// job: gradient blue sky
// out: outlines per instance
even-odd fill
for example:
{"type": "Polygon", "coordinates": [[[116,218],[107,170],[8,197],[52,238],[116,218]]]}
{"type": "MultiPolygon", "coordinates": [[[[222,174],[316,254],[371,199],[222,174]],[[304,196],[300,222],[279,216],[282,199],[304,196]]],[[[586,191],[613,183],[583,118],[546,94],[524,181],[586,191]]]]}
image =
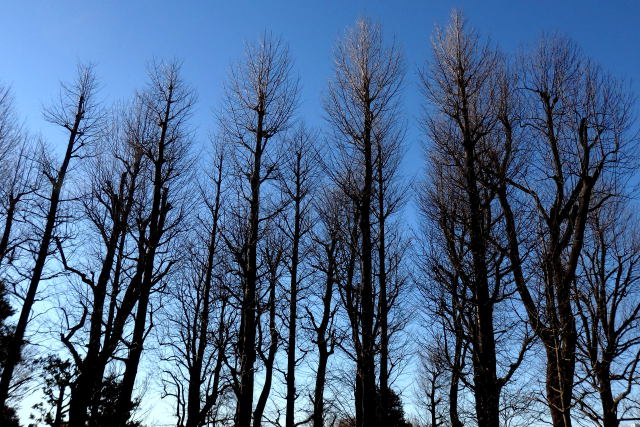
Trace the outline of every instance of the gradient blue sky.
{"type": "Polygon", "coordinates": [[[366,16],[382,24],[386,36],[395,37],[405,53],[407,74],[404,96],[404,109],[408,118],[407,149],[404,174],[410,177],[421,176],[422,157],[420,147],[423,140],[418,123],[422,101],[417,88],[417,70],[430,56],[429,39],[435,24],[445,25],[452,8],[462,9],[471,25],[487,36],[508,53],[515,53],[521,46],[534,42],[543,31],[564,33],[572,38],[595,60],[618,76],[629,80],[636,94],[640,93],[640,84],[637,79],[640,68],[640,0],[603,1],[523,0],[500,1],[370,0],[347,1],[239,0],[234,1],[88,0],[0,0],[0,82],[13,87],[18,112],[33,132],[40,132],[54,145],[64,142],[42,120],[41,107],[57,95],[59,81],[73,78],[77,61],[94,61],[102,85],[101,96],[107,103],[129,97],[133,90],[145,84],[145,64],[152,58],[178,58],[183,60],[184,79],[198,91],[199,101],[193,118],[198,144],[204,145],[210,132],[215,131],[212,112],[221,101],[221,88],[230,62],[240,59],[244,41],[254,40],[265,30],[271,30],[288,42],[302,86],[301,103],[298,116],[313,126],[323,125],[322,94],[332,73],[332,47],[343,31],[359,17],[366,16]]]}
{"type": "MultiPolygon", "coordinates": [[[[550,0],[528,1],[420,1],[416,0],[300,1],[286,0],[187,1],[135,0],[125,1],[3,0],[0,5],[0,82],[13,85],[18,111],[33,131],[43,131],[52,144],[57,142],[42,122],[41,107],[56,95],[58,81],[72,79],[77,61],[95,62],[102,85],[102,97],[107,101],[125,98],[145,82],[145,64],[152,58],[178,58],[184,60],[184,78],[198,91],[199,101],[194,117],[199,142],[206,142],[206,136],[214,127],[212,112],[221,98],[221,88],[229,63],[241,57],[244,41],[256,39],[265,28],[282,36],[289,44],[303,86],[299,116],[313,126],[323,125],[321,103],[322,95],[332,71],[331,57],[333,45],[342,32],[359,17],[366,16],[381,23],[387,36],[395,36],[405,53],[407,68],[404,104],[408,119],[406,176],[416,176],[421,166],[420,142],[422,138],[417,122],[420,115],[421,98],[416,88],[416,71],[429,57],[429,39],[435,24],[445,24],[452,8],[462,8],[471,24],[510,54],[524,44],[534,42],[543,31],[559,31],[575,39],[589,55],[619,76],[633,81],[640,69],[640,0],[602,1],[591,0],[575,1],[550,0]]],[[[634,80],[633,87],[638,94],[639,83],[634,80]]]]}

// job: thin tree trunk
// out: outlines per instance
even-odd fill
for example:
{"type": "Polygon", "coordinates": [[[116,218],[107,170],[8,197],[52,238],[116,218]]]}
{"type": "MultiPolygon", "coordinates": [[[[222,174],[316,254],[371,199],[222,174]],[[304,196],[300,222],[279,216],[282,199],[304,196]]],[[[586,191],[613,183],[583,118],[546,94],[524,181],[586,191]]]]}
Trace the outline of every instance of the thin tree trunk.
{"type": "Polygon", "coordinates": [[[0,265],[2,265],[3,259],[7,256],[8,252],[9,241],[14,219],[17,201],[14,197],[10,197],[9,204],[6,214],[5,223],[3,232],[2,237],[0,241],[0,265]]]}
{"type": "MultiPolygon", "coordinates": [[[[296,175],[296,186],[293,241],[291,260],[290,281],[289,322],[286,385],[287,389],[286,396],[286,412],[285,427],[294,427],[294,417],[296,393],[295,382],[296,354],[296,333],[297,315],[298,281],[299,246],[301,235],[301,212],[300,177],[298,172],[296,175]]],[[[300,156],[298,153],[297,160],[297,170],[300,171],[300,156]]]]}
{"type": "Polygon", "coordinates": [[[380,386],[380,403],[381,423],[388,424],[389,406],[388,396],[389,394],[389,373],[388,369],[389,363],[389,342],[388,319],[387,279],[386,262],[386,234],[385,225],[386,221],[385,204],[384,178],[383,173],[383,157],[381,144],[378,144],[377,178],[378,182],[378,214],[379,228],[378,247],[379,269],[379,310],[378,314],[380,321],[380,378],[379,382],[380,386]]]}
{"type": "Polygon", "coordinates": [[[24,338],[31,311],[49,253],[52,238],[56,223],[62,189],[79,134],[80,126],[85,114],[85,97],[81,94],[78,101],[73,125],[69,129],[69,137],[64,158],[56,176],[52,181],[52,186],[46,220],[38,251],[37,256],[19,318],[9,345],[0,380],[0,408],[6,404],[14,370],[21,358],[21,350],[24,342],[24,338]]]}
{"type": "Polygon", "coordinates": [[[326,382],[326,373],[329,356],[333,353],[333,348],[329,350],[326,335],[332,313],[331,303],[333,295],[333,285],[335,281],[335,252],[337,243],[337,239],[333,238],[326,252],[328,257],[327,262],[325,289],[323,297],[323,313],[321,322],[316,331],[316,340],[318,351],[318,361],[314,393],[312,422],[314,427],[324,427],[324,390],[326,382]]]}
{"type": "MultiPolygon", "coordinates": [[[[174,88],[172,82],[167,89],[168,94],[164,107],[164,112],[160,122],[161,130],[157,144],[157,158],[154,162],[153,193],[152,207],[149,218],[149,238],[147,246],[143,246],[142,258],[137,260],[138,264],[142,264],[143,274],[133,334],[128,357],[125,363],[125,370],[120,387],[118,399],[116,404],[119,421],[119,425],[125,426],[132,408],[132,398],[135,381],[146,335],[146,321],[150,294],[154,281],[155,256],[164,230],[164,222],[168,209],[168,189],[165,185],[164,176],[164,168],[166,163],[165,154],[167,139],[167,134],[172,112],[174,88]]],[[[144,245],[144,242],[138,243],[144,245]]]]}
{"type": "Polygon", "coordinates": [[[241,309],[241,321],[239,341],[240,367],[240,386],[236,414],[236,427],[251,427],[251,415],[253,411],[254,367],[256,356],[256,296],[257,274],[257,249],[259,226],[260,204],[261,169],[263,142],[263,131],[264,109],[262,105],[258,109],[258,119],[254,152],[253,157],[253,168],[250,179],[251,192],[250,207],[248,251],[247,262],[241,309]]]}
{"type": "Polygon", "coordinates": [[[452,369],[449,391],[449,416],[452,427],[463,427],[463,423],[460,420],[458,409],[458,401],[460,377],[461,376],[463,352],[462,345],[462,339],[456,333],[455,340],[454,359],[452,369]]]}
{"type": "MultiPolygon", "coordinates": [[[[361,302],[362,314],[361,320],[362,342],[362,354],[360,359],[362,403],[362,415],[363,427],[373,427],[377,425],[377,392],[375,377],[375,339],[373,327],[374,321],[374,300],[372,276],[372,263],[371,214],[371,201],[373,186],[373,154],[371,136],[372,130],[371,105],[367,105],[365,111],[365,119],[363,148],[364,162],[364,179],[360,201],[360,219],[362,278],[361,302]]],[[[369,99],[368,88],[366,88],[366,99],[369,99]]]]}
{"type": "MultiPolygon", "coordinates": [[[[218,239],[218,223],[221,201],[222,167],[223,159],[221,155],[217,168],[218,174],[216,178],[216,192],[212,215],[212,228],[210,234],[210,239],[207,252],[207,263],[204,281],[202,308],[197,317],[199,319],[198,344],[197,351],[193,365],[189,372],[189,383],[187,403],[187,418],[186,427],[196,427],[202,425],[206,414],[201,412],[201,396],[200,389],[202,381],[202,370],[208,338],[207,336],[209,327],[210,301],[213,279],[214,257],[218,239]]],[[[214,384],[214,393],[217,394],[217,384],[214,384]]],[[[221,365],[221,360],[218,356],[217,364],[221,365]]]]}
{"type": "MultiPolygon", "coordinates": [[[[259,427],[262,425],[262,418],[271,389],[273,374],[274,363],[278,345],[278,334],[276,326],[276,289],[277,281],[276,277],[272,277],[270,285],[269,303],[269,320],[270,342],[267,358],[264,362],[266,370],[264,384],[253,414],[253,427],[259,427]]],[[[273,275],[277,273],[274,270],[273,275]]]]}
{"type": "Polygon", "coordinates": [[[438,427],[437,414],[437,404],[438,404],[436,396],[436,378],[433,373],[430,379],[429,400],[429,409],[431,420],[430,427],[438,427]]]}

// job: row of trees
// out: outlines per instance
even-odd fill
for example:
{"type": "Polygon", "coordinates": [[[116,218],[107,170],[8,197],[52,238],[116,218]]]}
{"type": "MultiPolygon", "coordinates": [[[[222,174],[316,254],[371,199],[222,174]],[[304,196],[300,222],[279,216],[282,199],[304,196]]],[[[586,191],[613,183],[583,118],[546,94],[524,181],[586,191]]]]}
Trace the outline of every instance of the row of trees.
{"type": "Polygon", "coordinates": [[[36,405],[34,418],[49,425],[139,425],[146,372],[152,371],[180,426],[224,425],[405,426],[399,379],[402,367],[421,365],[410,375],[420,379],[419,400],[428,426],[531,424],[532,415],[566,427],[578,416],[612,427],[633,411],[640,357],[636,263],[640,256],[628,188],[634,161],[630,96],[624,86],[588,60],[566,39],[550,36],[521,58],[510,60],[468,28],[457,12],[446,29],[434,33],[432,59],[420,75],[425,99],[428,176],[421,185],[410,187],[400,175],[406,125],[400,103],[405,69],[399,47],[384,40],[379,26],[361,20],[338,42],[334,54],[335,70],[325,97],[326,130],[310,130],[297,117],[299,86],[285,43],[268,34],[246,48],[243,60],[231,67],[210,150],[198,151],[190,119],[196,93],[182,80],[177,62],[151,64],[147,84],[128,101],[108,108],[97,102],[94,68],[80,65],[75,83],[62,86],[60,102],[46,111],[45,118],[65,134],[66,147],[58,155],[19,126],[8,89],[0,91],[1,269],[0,308],[0,400],[5,424],[16,418],[12,406],[30,381],[24,365],[43,365],[45,401],[36,405]],[[48,308],[42,342],[59,350],[56,355],[34,355],[34,335],[27,332],[40,306],[48,308]],[[411,233],[401,217],[412,189],[418,196],[422,232],[411,233]],[[406,325],[421,306],[425,324],[406,325]]]}
{"type": "Polygon", "coordinates": [[[586,58],[572,42],[562,37],[543,37],[533,50],[512,62],[466,27],[461,16],[455,13],[448,28],[434,36],[434,59],[422,76],[424,91],[433,109],[425,124],[432,146],[429,152],[429,178],[424,187],[420,204],[425,226],[421,272],[431,280],[421,281],[422,293],[430,308],[433,340],[427,343],[424,374],[432,425],[441,425],[446,418],[452,426],[467,424],[458,406],[460,390],[472,392],[475,405],[472,417],[482,426],[506,425],[519,411],[523,417],[532,406],[522,401],[524,391],[547,406],[551,425],[569,427],[576,418],[605,426],[618,426],[621,420],[636,415],[635,396],[638,377],[638,325],[639,315],[636,218],[631,212],[629,181],[637,160],[631,115],[632,99],[624,85],[586,58]],[[527,381],[543,382],[544,393],[534,394],[517,378],[524,376],[527,381]],[[437,407],[442,400],[449,409],[447,418],[437,407]],[[544,350],[544,360],[537,359],[538,350],[544,350]]]}

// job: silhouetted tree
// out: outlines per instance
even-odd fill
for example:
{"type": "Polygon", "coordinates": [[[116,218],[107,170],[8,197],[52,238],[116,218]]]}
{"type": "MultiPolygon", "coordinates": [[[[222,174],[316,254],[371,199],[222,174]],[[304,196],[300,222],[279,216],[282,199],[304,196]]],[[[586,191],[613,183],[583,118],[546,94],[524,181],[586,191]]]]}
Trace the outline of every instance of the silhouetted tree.
{"type": "MultiPolygon", "coordinates": [[[[506,178],[498,193],[505,219],[506,231],[509,241],[509,254],[518,291],[527,313],[531,327],[544,345],[547,358],[546,373],[546,398],[554,427],[571,427],[578,335],[572,291],[584,243],[588,218],[609,196],[607,186],[598,188],[599,183],[623,171],[627,157],[625,148],[630,140],[627,133],[630,122],[630,99],[619,82],[581,55],[577,47],[569,40],[557,37],[544,37],[534,51],[523,59],[520,68],[523,104],[527,111],[519,125],[528,130],[527,136],[529,151],[526,157],[531,166],[520,177],[506,178]],[[535,234],[521,224],[527,219],[520,210],[515,215],[513,205],[523,197],[535,218],[535,234]],[[522,252],[532,241],[536,242],[536,257],[527,257],[522,252]],[[525,273],[530,267],[529,262],[536,266],[530,270],[539,274],[525,279],[525,273]]],[[[505,132],[508,139],[516,126],[506,124],[505,132]]]]}
{"type": "Polygon", "coordinates": [[[143,151],[150,164],[150,173],[148,187],[148,198],[137,205],[135,239],[138,253],[135,273],[129,286],[135,286],[138,297],[132,336],[128,346],[128,355],[125,361],[125,368],[116,405],[121,425],[125,424],[132,400],[132,396],[144,343],[152,324],[148,319],[151,294],[156,287],[161,284],[176,262],[176,254],[170,253],[171,242],[180,230],[180,226],[188,208],[188,196],[186,184],[189,163],[188,159],[191,140],[187,121],[195,100],[195,94],[180,77],[180,65],[176,62],[152,64],[149,71],[149,87],[139,94],[142,104],[153,123],[158,124],[148,141],[144,141],[143,151]]]}
{"type": "Polygon", "coordinates": [[[7,263],[12,264],[18,257],[16,253],[28,239],[28,231],[20,229],[27,222],[29,203],[40,186],[42,176],[39,172],[34,155],[35,148],[19,122],[13,108],[13,98],[9,88],[0,86],[0,251],[0,267],[7,263]]]}
{"type": "Polygon", "coordinates": [[[312,401],[313,409],[311,420],[314,427],[321,427],[325,425],[325,399],[324,395],[327,379],[327,370],[329,357],[334,354],[336,346],[341,342],[341,337],[336,324],[336,313],[339,307],[335,297],[337,285],[342,279],[342,275],[345,250],[341,222],[344,211],[342,204],[344,200],[341,193],[335,189],[318,196],[317,211],[320,227],[316,229],[313,236],[314,246],[311,256],[313,267],[317,272],[313,277],[323,284],[308,300],[305,309],[311,340],[317,349],[317,365],[315,375],[315,382],[312,401]]]}
{"type": "Polygon", "coordinates": [[[162,335],[162,344],[170,349],[164,358],[167,363],[164,391],[166,395],[174,398],[178,425],[192,427],[204,425],[216,409],[229,385],[229,379],[225,377],[224,366],[225,353],[230,350],[231,336],[229,328],[229,299],[223,283],[225,263],[224,245],[220,236],[223,190],[224,152],[220,150],[214,156],[212,174],[201,184],[201,199],[205,209],[194,218],[193,232],[184,237],[184,250],[188,255],[176,280],[172,280],[169,293],[177,304],[171,304],[163,321],[167,325],[162,335]]]}
{"type": "Polygon", "coordinates": [[[253,425],[257,427],[261,426],[264,413],[269,396],[271,392],[275,365],[276,354],[281,344],[282,338],[278,329],[277,316],[279,309],[278,286],[283,273],[285,260],[285,249],[284,236],[274,229],[265,239],[264,253],[262,258],[266,266],[265,278],[266,282],[266,301],[258,304],[257,333],[258,337],[257,344],[257,353],[263,364],[265,369],[263,386],[253,413],[253,425]],[[260,319],[264,313],[266,318],[264,322],[260,319]]]}
{"type": "MultiPolygon", "coordinates": [[[[55,355],[51,355],[46,358],[36,360],[36,364],[41,364],[44,375],[44,381],[43,390],[45,398],[45,402],[40,402],[32,407],[41,413],[41,417],[37,421],[43,422],[47,425],[54,427],[61,427],[68,412],[69,406],[68,391],[74,379],[75,373],[71,360],[63,360],[55,355]]],[[[31,417],[35,418],[33,414],[31,417]]]]}
{"type": "Polygon", "coordinates": [[[301,125],[289,136],[288,154],[281,168],[280,185],[284,200],[288,205],[284,212],[282,223],[282,230],[287,242],[287,246],[291,248],[287,255],[287,268],[289,275],[289,287],[287,295],[289,310],[286,322],[288,333],[286,348],[287,360],[287,368],[285,374],[286,390],[286,404],[285,427],[295,427],[295,404],[297,397],[295,377],[296,368],[300,361],[297,356],[298,315],[298,306],[303,290],[303,284],[308,274],[304,268],[310,246],[309,237],[313,225],[312,210],[313,194],[319,174],[320,163],[316,145],[316,136],[301,125]]]}
{"type": "Polygon", "coordinates": [[[357,353],[357,384],[356,416],[357,426],[374,426],[377,421],[375,390],[376,376],[375,361],[376,349],[374,325],[375,319],[375,302],[373,260],[375,248],[372,232],[373,201],[375,188],[376,149],[385,135],[395,117],[394,113],[402,80],[401,56],[395,46],[388,47],[384,45],[380,27],[363,20],[346,34],[335,50],[335,77],[330,83],[325,107],[343,162],[348,169],[333,175],[339,185],[358,210],[360,276],[362,281],[358,294],[357,322],[352,323],[361,342],[355,346],[357,353]]]}
{"type": "Polygon", "coordinates": [[[219,121],[223,140],[230,145],[235,168],[237,203],[229,209],[229,229],[224,231],[223,236],[237,265],[237,274],[242,288],[238,296],[241,316],[237,347],[239,362],[238,374],[240,378],[235,390],[237,395],[236,426],[241,427],[250,427],[253,410],[254,380],[256,353],[256,342],[260,245],[263,238],[265,222],[274,214],[265,199],[265,184],[276,178],[278,163],[273,140],[288,127],[297,103],[298,89],[297,80],[292,77],[291,64],[287,47],[278,39],[266,33],[259,41],[245,48],[245,61],[233,67],[225,87],[226,93],[219,121]]]}
{"type": "Polygon", "coordinates": [[[30,315],[48,258],[51,252],[51,245],[57,226],[60,222],[59,211],[62,198],[62,190],[72,161],[84,155],[86,145],[91,142],[99,128],[101,116],[94,99],[96,84],[92,66],[78,66],[78,78],[72,85],[62,85],[59,105],[53,106],[45,111],[45,116],[48,121],[64,129],[69,134],[62,162],[56,165],[44,156],[41,161],[41,171],[50,186],[48,195],[42,195],[44,202],[44,222],[37,238],[33,268],[28,278],[28,285],[14,333],[7,350],[7,356],[0,381],[0,406],[4,405],[8,396],[14,371],[20,360],[20,356],[30,315]]]}
{"type": "Polygon", "coordinates": [[[636,290],[639,279],[640,244],[635,215],[628,211],[627,204],[622,201],[614,200],[601,207],[590,216],[585,233],[586,243],[581,257],[575,293],[578,322],[582,331],[579,335],[577,360],[583,369],[578,377],[586,380],[586,386],[579,387],[580,392],[576,397],[580,410],[592,421],[606,427],[619,427],[622,416],[621,410],[628,410],[629,399],[633,386],[639,382],[640,342],[636,329],[640,319],[640,296],[636,290]],[[594,408],[588,396],[596,393],[600,401],[601,411],[594,408]]]}
{"type": "MultiPolygon", "coordinates": [[[[82,190],[85,194],[80,199],[78,210],[84,214],[86,224],[79,225],[86,235],[70,250],[71,254],[83,249],[93,235],[102,249],[96,259],[97,267],[85,259],[67,258],[67,250],[59,243],[60,256],[64,269],[80,280],[81,284],[90,290],[88,298],[83,290],[76,297],[81,307],[74,322],[61,336],[63,342],[73,357],[78,374],[71,388],[70,423],[83,425],[99,394],[105,370],[120,345],[130,315],[138,299],[137,289],[133,286],[127,286],[126,277],[130,266],[127,260],[133,258],[126,239],[133,225],[132,213],[143,189],[144,172],[146,165],[144,154],[144,144],[149,138],[153,125],[142,104],[138,100],[112,114],[110,132],[103,136],[102,144],[87,165],[87,188],[82,190]]],[[[62,307],[66,319],[70,319],[74,313],[62,307]]]]}
{"type": "MultiPolygon", "coordinates": [[[[466,384],[474,391],[476,415],[479,425],[499,427],[500,423],[500,396],[502,389],[522,362],[531,340],[525,333],[520,347],[510,361],[500,363],[498,356],[501,335],[497,331],[496,313],[502,302],[509,300],[514,292],[507,253],[503,249],[507,243],[502,231],[504,219],[500,211],[494,174],[509,173],[513,161],[509,147],[510,141],[504,137],[500,127],[502,114],[510,119],[513,87],[511,78],[506,72],[500,56],[486,45],[481,45],[477,34],[467,29],[463,17],[454,11],[449,25],[444,32],[437,30],[433,41],[434,60],[428,72],[423,75],[424,90],[428,99],[437,110],[427,118],[427,131],[434,146],[429,153],[430,179],[422,205],[423,214],[438,235],[432,243],[434,250],[425,269],[430,278],[444,288],[444,298],[438,298],[436,312],[449,316],[450,330],[467,343],[473,369],[473,382],[466,384]],[[504,372],[500,372],[501,363],[506,365],[504,372]]],[[[509,331],[519,323],[510,319],[505,326],[509,331]]]]}

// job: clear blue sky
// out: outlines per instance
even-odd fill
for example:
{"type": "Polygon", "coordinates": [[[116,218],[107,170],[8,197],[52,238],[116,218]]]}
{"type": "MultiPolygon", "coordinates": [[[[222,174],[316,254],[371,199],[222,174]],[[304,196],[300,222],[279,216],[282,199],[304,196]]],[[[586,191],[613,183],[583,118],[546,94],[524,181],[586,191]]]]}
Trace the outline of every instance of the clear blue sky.
{"type": "MultiPolygon", "coordinates": [[[[521,44],[534,42],[542,31],[560,31],[575,39],[590,56],[621,77],[634,80],[640,71],[640,0],[605,1],[525,0],[485,1],[327,0],[322,1],[264,0],[202,1],[122,0],[97,1],[3,0],[0,5],[0,81],[13,86],[19,112],[34,131],[43,130],[40,108],[56,95],[58,81],[72,79],[77,61],[94,61],[103,87],[102,94],[106,101],[125,98],[145,82],[145,63],[152,58],[178,58],[184,60],[184,77],[199,93],[199,101],[194,119],[201,142],[213,128],[212,111],[221,98],[221,88],[229,62],[240,58],[244,41],[254,39],[266,28],[288,40],[303,89],[300,116],[312,125],[322,125],[321,97],[332,71],[331,54],[333,45],[344,29],[362,15],[382,23],[386,36],[395,36],[405,52],[407,68],[405,110],[409,118],[407,175],[415,175],[419,169],[421,135],[417,125],[421,100],[416,90],[416,69],[429,57],[429,39],[435,24],[446,24],[451,8],[462,8],[471,24],[508,52],[514,52],[521,44]]],[[[633,81],[634,90],[639,93],[640,83],[633,81]]]]}
{"type": "Polygon", "coordinates": [[[322,1],[296,0],[163,1],[159,0],[0,0],[0,82],[13,86],[18,112],[34,132],[41,132],[53,144],[60,143],[58,135],[49,133],[42,120],[41,106],[56,96],[59,81],[73,79],[76,62],[83,61],[95,62],[102,85],[102,97],[108,102],[125,98],[146,82],[145,63],[152,58],[178,58],[184,61],[184,78],[198,91],[199,99],[193,123],[198,129],[198,143],[206,143],[206,134],[215,130],[212,112],[221,99],[221,88],[230,62],[240,58],[244,40],[254,40],[266,29],[282,36],[289,44],[302,85],[300,117],[316,127],[322,125],[321,97],[332,72],[331,56],[333,45],[342,32],[358,18],[365,16],[381,23],[387,37],[395,36],[405,54],[407,67],[404,109],[408,118],[406,176],[420,176],[422,161],[420,146],[423,139],[418,126],[421,100],[416,84],[416,70],[430,57],[429,39],[435,24],[445,25],[452,8],[462,9],[471,25],[489,37],[504,50],[513,54],[522,44],[534,42],[543,31],[564,33],[577,41],[587,54],[616,75],[631,80],[634,92],[640,95],[640,0],[599,1],[593,0],[506,0],[502,1],[388,0],[326,0],[322,1]]]}

